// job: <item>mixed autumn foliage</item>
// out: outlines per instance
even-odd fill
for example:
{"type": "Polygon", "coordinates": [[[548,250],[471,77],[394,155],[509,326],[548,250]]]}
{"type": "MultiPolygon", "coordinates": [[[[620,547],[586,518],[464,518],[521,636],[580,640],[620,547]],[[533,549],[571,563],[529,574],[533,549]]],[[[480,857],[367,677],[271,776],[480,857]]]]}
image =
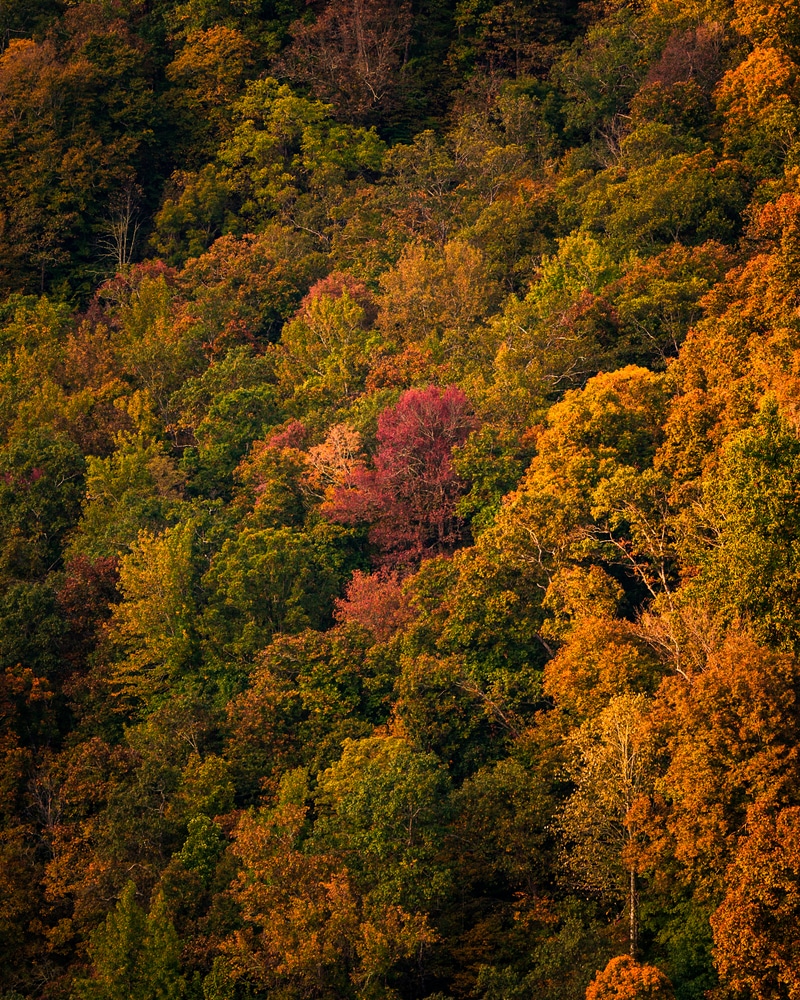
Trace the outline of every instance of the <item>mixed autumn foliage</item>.
{"type": "Polygon", "coordinates": [[[32,0],[0,3],[0,1000],[798,1000],[800,984],[800,4],[737,0],[319,0],[32,0]]]}

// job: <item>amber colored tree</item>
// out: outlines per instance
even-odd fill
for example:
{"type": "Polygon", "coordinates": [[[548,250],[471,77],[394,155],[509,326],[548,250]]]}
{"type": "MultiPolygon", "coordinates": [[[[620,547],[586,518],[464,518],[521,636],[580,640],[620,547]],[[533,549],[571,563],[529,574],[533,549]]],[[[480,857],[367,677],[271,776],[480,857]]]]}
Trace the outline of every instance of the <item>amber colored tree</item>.
{"type": "Polygon", "coordinates": [[[798,20],[798,7],[795,0],[778,4],[765,0],[735,0],[734,6],[736,18],[733,24],[737,31],[755,44],[775,46],[796,54],[800,48],[800,24],[798,20]]]}
{"type": "Polygon", "coordinates": [[[724,135],[728,150],[760,164],[770,152],[775,162],[780,163],[797,142],[800,120],[798,77],[798,65],[778,48],[758,47],[738,66],[727,73],[718,86],[715,95],[718,108],[724,116],[724,135]]]}
{"type": "Polygon", "coordinates": [[[215,141],[230,134],[230,107],[253,64],[253,46],[239,31],[218,23],[207,30],[198,30],[190,33],[183,47],[166,69],[166,76],[175,88],[170,95],[178,114],[185,123],[190,154],[198,160],[214,153],[215,141]]]}
{"type": "Polygon", "coordinates": [[[336,870],[335,858],[303,852],[301,840],[308,810],[302,802],[288,801],[290,787],[298,783],[291,771],[283,782],[283,801],[268,814],[245,815],[236,828],[233,852],[241,861],[242,871],[230,890],[241,911],[245,929],[235,932],[227,944],[235,975],[248,972],[264,985],[294,988],[298,995],[323,998],[346,994],[358,925],[358,903],[346,873],[336,870]]]}
{"type": "Polygon", "coordinates": [[[757,1000],[771,1000],[778,997],[796,1000],[800,993],[800,806],[789,807],[776,813],[762,804],[751,809],[748,819],[748,836],[742,841],[726,877],[727,891],[724,900],[711,919],[715,945],[715,963],[724,981],[733,988],[757,1000]]]}
{"type": "Polygon", "coordinates": [[[639,638],[630,623],[590,614],[579,619],[572,628],[565,644],[547,664],[544,673],[544,691],[556,701],[557,706],[579,720],[596,715],[606,707],[615,696],[633,691],[653,691],[660,679],[661,671],[652,650],[639,638]]]}
{"type": "Polygon", "coordinates": [[[41,835],[49,855],[41,881],[42,890],[48,905],[43,910],[44,919],[54,912],[61,923],[57,940],[53,940],[53,947],[62,946],[78,936],[86,936],[105,919],[110,901],[122,892],[126,878],[127,864],[114,855],[124,844],[142,846],[145,839],[140,828],[135,838],[126,841],[124,807],[116,813],[117,822],[110,818],[109,803],[115,796],[122,805],[120,791],[126,778],[134,772],[134,756],[127,747],[110,745],[97,736],[80,742],[73,750],[60,753],[49,769],[41,768],[32,785],[41,835]]]}
{"type": "Polygon", "coordinates": [[[714,899],[724,890],[723,874],[741,849],[738,843],[747,830],[748,808],[761,799],[777,807],[791,807],[797,802],[797,776],[800,765],[796,696],[799,668],[795,657],[757,646],[749,636],[731,632],[722,648],[711,653],[703,671],[690,684],[681,679],[663,685],[662,694],[670,706],[674,735],[670,740],[671,761],[665,777],[672,805],[665,825],[684,878],[699,898],[714,899]]]}
{"type": "Polygon", "coordinates": [[[309,449],[307,459],[309,468],[306,480],[306,486],[312,494],[321,498],[331,496],[336,488],[346,483],[356,468],[363,464],[362,440],[359,432],[349,425],[344,423],[333,425],[322,443],[309,449]]]}
{"type": "Polygon", "coordinates": [[[598,972],[586,992],[586,1000],[674,1000],[674,994],[669,980],[658,968],[637,962],[629,956],[625,955],[610,960],[604,970],[598,972]]]}

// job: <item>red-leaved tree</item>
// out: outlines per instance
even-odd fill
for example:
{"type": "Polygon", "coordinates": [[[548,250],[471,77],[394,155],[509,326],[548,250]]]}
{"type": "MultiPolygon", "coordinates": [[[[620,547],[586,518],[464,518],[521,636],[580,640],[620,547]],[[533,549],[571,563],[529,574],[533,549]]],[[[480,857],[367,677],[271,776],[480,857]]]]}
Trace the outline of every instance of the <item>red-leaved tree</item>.
{"type": "Polygon", "coordinates": [[[464,491],[464,483],[452,467],[451,454],[454,447],[463,444],[476,423],[467,397],[454,385],[442,391],[434,385],[423,389],[411,389],[402,394],[396,405],[383,411],[378,419],[377,448],[373,468],[356,467],[345,484],[336,489],[325,510],[332,519],[345,524],[370,524],[370,540],[379,551],[378,561],[384,565],[398,565],[415,561],[423,556],[451,549],[464,537],[464,522],[456,515],[456,502],[464,491]]]}
{"type": "Polygon", "coordinates": [[[383,569],[370,574],[356,570],[345,590],[345,596],[335,601],[334,617],[339,624],[357,624],[369,629],[379,641],[384,641],[412,620],[413,613],[402,587],[401,570],[383,569]]]}

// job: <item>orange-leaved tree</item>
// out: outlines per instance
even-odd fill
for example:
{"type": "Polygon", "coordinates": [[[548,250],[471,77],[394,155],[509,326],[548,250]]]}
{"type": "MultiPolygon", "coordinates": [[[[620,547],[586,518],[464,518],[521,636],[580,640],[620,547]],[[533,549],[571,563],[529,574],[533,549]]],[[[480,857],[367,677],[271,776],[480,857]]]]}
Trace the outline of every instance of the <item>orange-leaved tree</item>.
{"type": "Polygon", "coordinates": [[[604,970],[598,972],[586,992],[586,1000],[673,1000],[674,994],[669,980],[657,967],[637,962],[629,956],[625,955],[610,960],[604,970]]]}
{"type": "Polygon", "coordinates": [[[744,993],[756,1000],[770,1000],[774,997],[800,998],[800,824],[800,807],[794,806],[774,812],[764,803],[759,803],[750,810],[748,818],[748,835],[741,843],[726,876],[727,890],[724,900],[712,918],[715,946],[715,963],[724,981],[736,991],[744,993]]]}

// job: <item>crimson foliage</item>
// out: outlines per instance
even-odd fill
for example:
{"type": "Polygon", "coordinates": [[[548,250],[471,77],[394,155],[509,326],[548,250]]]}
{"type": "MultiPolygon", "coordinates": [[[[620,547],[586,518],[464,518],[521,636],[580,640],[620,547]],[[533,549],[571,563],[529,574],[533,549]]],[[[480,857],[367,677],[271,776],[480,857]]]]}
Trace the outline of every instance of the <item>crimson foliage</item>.
{"type": "Polygon", "coordinates": [[[463,444],[476,423],[469,401],[460,389],[452,385],[443,390],[432,385],[424,389],[411,389],[402,394],[396,405],[383,411],[378,419],[377,448],[373,468],[357,467],[351,474],[347,483],[337,489],[327,509],[330,518],[344,524],[370,524],[369,539],[377,550],[376,561],[383,565],[398,565],[453,548],[464,539],[465,524],[456,514],[456,502],[466,486],[453,467],[451,456],[454,447],[463,444]]]}

